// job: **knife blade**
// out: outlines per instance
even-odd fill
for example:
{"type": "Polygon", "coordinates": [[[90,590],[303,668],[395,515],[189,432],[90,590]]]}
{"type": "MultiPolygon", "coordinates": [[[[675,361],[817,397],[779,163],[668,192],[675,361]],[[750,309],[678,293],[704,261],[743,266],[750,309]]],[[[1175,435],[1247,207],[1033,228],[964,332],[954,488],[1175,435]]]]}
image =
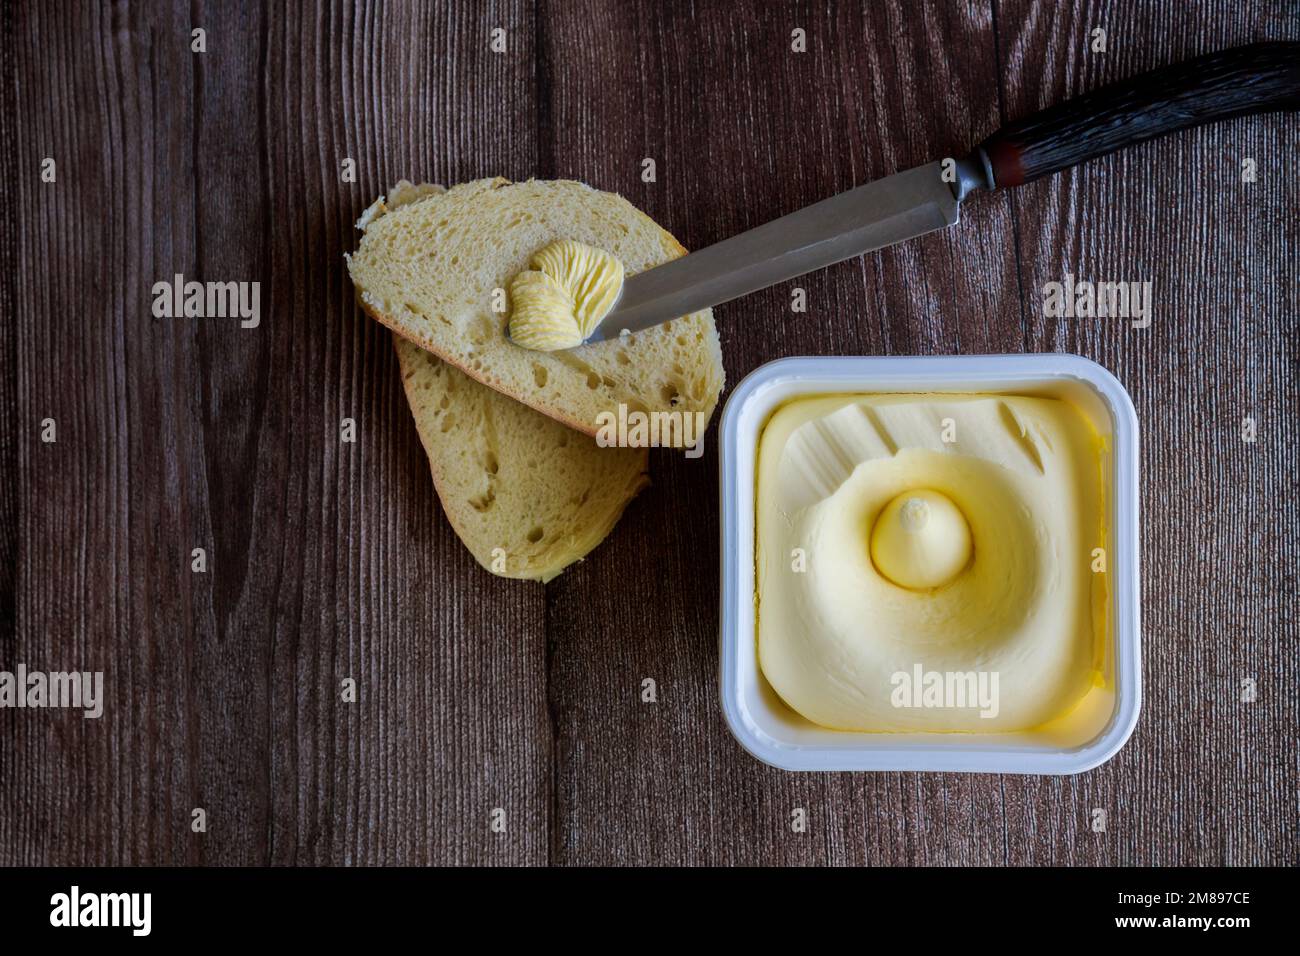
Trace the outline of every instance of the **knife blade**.
{"type": "Polygon", "coordinates": [[[591,343],[618,336],[625,330],[633,333],[862,254],[956,224],[959,220],[960,182],[944,182],[942,163],[934,162],[854,188],[627,279],[617,302],[586,342],[591,343]]]}

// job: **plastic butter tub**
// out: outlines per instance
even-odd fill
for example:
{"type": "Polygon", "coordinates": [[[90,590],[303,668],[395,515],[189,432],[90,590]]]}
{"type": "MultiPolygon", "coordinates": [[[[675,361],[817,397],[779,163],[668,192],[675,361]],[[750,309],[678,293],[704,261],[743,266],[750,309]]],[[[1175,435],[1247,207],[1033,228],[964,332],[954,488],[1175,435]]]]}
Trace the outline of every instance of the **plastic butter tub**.
{"type": "Polygon", "coordinates": [[[720,425],[721,573],[720,691],[722,708],[729,728],[746,750],[765,763],[789,770],[852,771],[939,771],[1048,774],[1075,774],[1103,764],[1125,744],[1136,723],[1141,703],[1138,518],[1138,426],[1132,402],[1120,382],[1099,364],[1072,354],[933,357],[809,357],[784,359],[759,367],[739,384],[726,404],[720,425]],[[1098,681],[1066,716],[1033,730],[1013,732],[862,732],[828,729],[805,719],[786,704],[764,677],[759,663],[756,588],[756,510],[758,449],[765,425],[776,410],[792,400],[822,395],[879,395],[893,392],[1065,397],[1086,415],[1100,437],[1108,599],[1098,681]]]}

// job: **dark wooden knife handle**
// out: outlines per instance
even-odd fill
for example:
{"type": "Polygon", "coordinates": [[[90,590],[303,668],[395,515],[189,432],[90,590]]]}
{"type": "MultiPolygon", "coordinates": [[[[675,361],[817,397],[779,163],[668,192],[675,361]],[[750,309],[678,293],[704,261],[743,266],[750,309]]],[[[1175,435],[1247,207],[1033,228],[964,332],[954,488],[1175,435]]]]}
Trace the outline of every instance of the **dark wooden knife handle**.
{"type": "Polygon", "coordinates": [[[995,186],[1015,186],[1047,176],[1121,148],[1184,129],[1247,114],[1300,109],[1300,42],[1265,42],[1215,52],[1113,83],[1005,126],[981,143],[995,186]]]}

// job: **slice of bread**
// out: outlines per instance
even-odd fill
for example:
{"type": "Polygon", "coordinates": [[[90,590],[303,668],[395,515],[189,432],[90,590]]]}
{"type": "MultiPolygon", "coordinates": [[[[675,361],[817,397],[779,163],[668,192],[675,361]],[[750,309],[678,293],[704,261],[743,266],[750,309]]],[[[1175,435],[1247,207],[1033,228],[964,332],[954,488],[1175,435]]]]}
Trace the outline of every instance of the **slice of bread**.
{"type": "MultiPolygon", "coordinates": [[[[534,181],[515,183],[499,178],[478,180],[441,192],[428,192],[394,208],[380,197],[357,224],[366,231],[357,251],[349,259],[349,269],[363,307],[374,318],[483,383],[589,435],[597,434],[600,414],[625,405],[627,412],[699,412],[710,417],[725,381],[720,348],[710,309],[634,334],[561,352],[530,351],[514,344],[504,335],[509,316],[507,294],[512,278],[528,267],[532,254],[555,239],[573,239],[616,255],[630,276],[686,253],[674,238],[621,197],[570,181],[534,181]],[[494,311],[494,298],[507,309],[494,311]]],[[[679,444],[684,436],[679,429],[672,434],[679,444]]]]}
{"type": "MultiPolygon", "coordinates": [[[[602,448],[593,440],[471,379],[433,355],[394,334],[403,383],[440,500],[454,530],[482,567],[501,576],[548,581],[596,547],[612,529],[627,504],[647,483],[647,449],[602,448]]],[[[442,186],[401,181],[389,191],[388,208],[394,209],[444,191],[442,186]]],[[[368,223],[385,214],[385,207],[371,206],[368,223]]]]}
{"type": "Polygon", "coordinates": [[[451,525],[478,562],[489,571],[507,577],[548,581],[596,547],[610,532],[630,500],[647,484],[647,449],[600,448],[595,441],[479,383],[397,335],[393,335],[406,394],[431,468],[435,487],[451,525]]]}

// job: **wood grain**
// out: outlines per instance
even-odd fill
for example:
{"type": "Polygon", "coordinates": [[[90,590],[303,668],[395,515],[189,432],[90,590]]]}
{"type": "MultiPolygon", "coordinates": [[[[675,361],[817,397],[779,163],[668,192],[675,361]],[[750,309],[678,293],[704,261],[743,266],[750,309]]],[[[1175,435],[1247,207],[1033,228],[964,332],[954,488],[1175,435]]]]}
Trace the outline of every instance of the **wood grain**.
{"type": "MultiPolygon", "coordinates": [[[[1296,145],[1296,118],[1273,116],[1215,124],[1118,153],[1015,192],[1015,230],[1022,253],[1022,309],[1027,318],[1029,350],[1075,350],[1114,370],[1134,398],[1143,432],[1141,509],[1145,704],[1134,740],[1116,759],[1076,782],[1064,797],[1035,786],[1024,788],[1025,804],[1039,817],[1056,814],[1062,827],[1079,826],[1079,817],[1064,818],[1090,783],[1115,810],[1099,851],[1106,861],[1157,864],[1195,862],[1288,864],[1296,861],[1295,800],[1275,786],[1295,774],[1297,709],[1294,685],[1296,538],[1295,415],[1297,352],[1288,325],[1296,312],[1297,266],[1296,182],[1280,162],[1296,145]],[[1114,320],[1042,319],[1041,286],[1068,271],[1077,276],[1152,281],[1155,311],[1149,329],[1114,320]],[[1261,690],[1255,704],[1240,703],[1240,681],[1255,677],[1261,690]],[[1262,431],[1253,445],[1240,437],[1243,417],[1255,417],[1262,431]],[[1258,160],[1258,181],[1242,183],[1242,160],[1258,160]]],[[[1267,6],[1220,11],[1210,4],[1112,9],[1079,4],[1070,16],[1037,17],[1032,3],[1013,3],[999,8],[1007,109],[1018,116],[1087,87],[1210,51],[1263,39],[1295,39],[1298,21],[1269,16],[1267,6]],[[1107,53],[1094,55],[1083,41],[1097,25],[1107,30],[1107,53]]],[[[1030,862],[1042,852],[1026,846],[1014,859],[1030,862]]]]}
{"type": "Polygon", "coordinates": [[[17,581],[5,590],[17,619],[6,635],[5,663],[104,670],[112,701],[100,722],[71,714],[5,711],[0,857],[11,862],[232,863],[542,862],[546,859],[550,736],[545,714],[544,593],[484,577],[443,521],[400,387],[389,337],[354,308],[342,254],[355,246],[354,219],[397,176],[526,175],[535,163],[531,55],[526,45],[510,60],[486,53],[487,30],[504,21],[524,44],[533,33],[527,9],[449,10],[442,5],[242,10],[223,4],[174,10],[89,4],[76,13],[37,5],[19,10],[7,46],[7,96],[19,99],[17,209],[17,309],[6,313],[6,343],[13,343],[19,433],[4,452],[18,460],[18,505],[0,540],[17,540],[17,581]],[[180,271],[188,278],[261,281],[263,320],[255,330],[222,320],[153,320],[152,282],[180,271]],[[57,445],[40,445],[38,422],[49,415],[60,425],[57,445]],[[38,183],[41,156],[60,158],[57,184],[38,183]],[[190,548],[207,548],[209,573],[190,573],[190,548]],[[190,833],[191,808],[208,810],[208,833],[190,833]],[[190,29],[206,29],[208,53],[190,53],[190,29]],[[475,78],[472,88],[448,87],[443,68],[475,78]],[[507,810],[505,834],[488,830],[493,807],[507,810]],[[342,680],[356,679],[358,702],[342,704],[342,680]],[[356,159],[357,183],[341,181],[342,158],[356,159]],[[357,442],[341,443],[342,419],[356,420],[357,442]]]}
{"type": "Polygon", "coordinates": [[[1132,393],[1142,425],[1145,709],[1134,740],[1109,764],[1077,777],[782,773],[753,761],[726,732],[717,701],[717,478],[714,457],[652,456],[653,481],[597,553],[545,587],[495,579],[477,567],[442,517],[400,387],[388,335],[355,309],[344,263],[361,209],[400,177],[450,183],[490,175],[576,178],[625,195],[695,249],[856,184],[968,148],[1005,121],[1110,80],[1222,46],[1300,36],[1300,21],[1266,3],[914,2],[829,3],[369,2],[309,4],[15,4],[0,8],[0,151],[12,179],[0,216],[0,668],[104,670],[109,699],[100,721],[67,711],[0,710],[0,863],[199,864],[1285,864],[1297,859],[1297,422],[1295,117],[1245,118],[1116,154],[1059,177],[969,203],[960,227],[831,268],[717,309],[729,382],[782,355],[1080,351],[1112,369],[1132,393]],[[1042,286],[1065,275],[1153,282],[1153,324],[1043,318],[1042,286]],[[180,272],[188,279],[261,282],[261,323],[152,317],[152,284],[180,272]],[[789,831],[793,808],[808,810],[809,832],[789,831]],[[1107,832],[1090,832],[1092,808],[1108,810],[1107,832]],[[790,311],[792,287],[806,289],[808,312],[790,311]],[[207,833],[190,831],[192,808],[208,811],[207,833]],[[1094,27],[1108,31],[1104,55],[1087,47],[1094,27]],[[207,53],[190,52],[192,28],[206,30],[207,53]],[[207,550],[207,573],[189,570],[194,547],[207,550]],[[1258,701],[1239,701],[1245,677],[1258,681],[1258,701]],[[1258,441],[1241,441],[1242,418],[1258,421],[1258,441]],[[57,182],[41,182],[43,158],[57,160],[57,182]],[[44,418],[57,422],[57,443],[39,440],[44,418]],[[1242,183],[1242,159],[1256,159],[1257,182],[1242,183]],[[641,702],[643,679],[656,681],[658,703],[641,702]],[[795,27],[807,31],[807,53],[790,50],[795,27]],[[490,50],[492,29],[505,29],[505,53],[490,50]],[[356,442],[340,441],[344,418],[356,421],[356,442]],[[342,701],[344,679],[357,681],[357,702],[342,701]]]}

